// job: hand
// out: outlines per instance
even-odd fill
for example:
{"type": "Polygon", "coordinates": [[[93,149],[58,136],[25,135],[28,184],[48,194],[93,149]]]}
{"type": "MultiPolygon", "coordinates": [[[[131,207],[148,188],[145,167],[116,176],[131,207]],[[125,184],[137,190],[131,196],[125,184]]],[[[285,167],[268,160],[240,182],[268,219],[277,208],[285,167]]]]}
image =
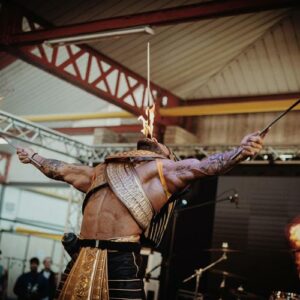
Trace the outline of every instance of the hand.
{"type": "Polygon", "coordinates": [[[243,149],[241,153],[243,157],[253,157],[262,149],[263,141],[263,137],[261,136],[259,131],[257,132],[246,135],[242,140],[241,143],[242,150],[243,149]]]}
{"type": "Polygon", "coordinates": [[[36,153],[33,149],[29,148],[24,148],[18,147],[17,150],[17,154],[19,158],[19,159],[22,163],[26,164],[31,162],[31,159],[34,153],[36,153]]]}

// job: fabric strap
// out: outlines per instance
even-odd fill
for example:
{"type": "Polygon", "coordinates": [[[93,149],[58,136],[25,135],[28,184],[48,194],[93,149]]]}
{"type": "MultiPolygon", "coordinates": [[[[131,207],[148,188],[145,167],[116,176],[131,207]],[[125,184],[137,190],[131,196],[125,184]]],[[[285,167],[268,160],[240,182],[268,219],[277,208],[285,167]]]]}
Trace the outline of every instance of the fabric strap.
{"type": "Polygon", "coordinates": [[[162,161],[159,159],[157,159],[156,162],[158,172],[160,180],[162,185],[167,198],[168,199],[170,198],[172,194],[168,191],[167,183],[166,182],[163,172],[163,168],[162,161]]]}

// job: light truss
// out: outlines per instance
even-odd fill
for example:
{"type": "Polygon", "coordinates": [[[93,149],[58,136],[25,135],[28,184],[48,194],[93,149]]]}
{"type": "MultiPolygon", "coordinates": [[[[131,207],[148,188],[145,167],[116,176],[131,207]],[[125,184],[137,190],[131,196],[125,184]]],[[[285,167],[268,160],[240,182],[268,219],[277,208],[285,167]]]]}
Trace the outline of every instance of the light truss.
{"type": "MultiPolygon", "coordinates": [[[[98,163],[104,160],[107,155],[114,153],[136,149],[136,144],[132,143],[124,144],[104,144],[100,146],[93,146],[78,141],[66,135],[53,130],[17,117],[6,112],[0,111],[0,134],[26,143],[40,147],[65,155],[83,163],[91,165],[98,163]]],[[[235,145],[230,145],[208,146],[196,144],[191,144],[187,145],[167,145],[174,151],[178,157],[183,158],[196,157],[203,158],[217,152],[222,152],[233,148],[235,145]]],[[[253,161],[264,160],[300,160],[300,149],[298,145],[292,146],[265,146],[258,157],[253,161]]]]}
{"type": "MultiPolygon", "coordinates": [[[[63,134],[59,134],[53,130],[47,128],[24,120],[6,112],[0,111],[0,131],[1,135],[21,141],[29,144],[38,146],[58,153],[66,155],[80,161],[88,161],[88,159],[95,160],[93,147],[90,146],[68,137],[69,136],[63,134]]],[[[18,143],[11,142],[15,145],[18,143]]]]}
{"type": "MultiPolygon", "coordinates": [[[[277,145],[265,145],[258,155],[251,160],[245,161],[245,163],[256,163],[259,161],[300,161],[300,150],[299,145],[291,145],[287,146],[277,145]]],[[[176,154],[180,158],[182,159],[194,157],[200,158],[204,158],[215,153],[222,152],[232,149],[238,145],[222,145],[204,146],[197,144],[191,144],[189,145],[168,145],[176,154]]]]}

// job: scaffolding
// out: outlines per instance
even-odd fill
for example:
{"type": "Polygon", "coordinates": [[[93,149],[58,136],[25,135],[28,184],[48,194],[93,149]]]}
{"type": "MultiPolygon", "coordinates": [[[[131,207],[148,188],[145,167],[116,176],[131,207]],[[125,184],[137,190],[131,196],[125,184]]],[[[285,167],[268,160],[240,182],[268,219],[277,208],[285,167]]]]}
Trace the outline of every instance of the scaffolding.
{"type": "MultiPolygon", "coordinates": [[[[136,144],[131,143],[111,144],[104,144],[100,146],[94,146],[83,143],[64,134],[37,124],[24,120],[6,112],[0,111],[0,134],[29,144],[34,145],[71,157],[84,164],[93,165],[103,161],[108,154],[131,150],[136,148],[136,144]]],[[[231,149],[237,145],[220,145],[208,146],[196,144],[191,144],[187,145],[168,145],[180,158],[196,157],[203,158],[217,152],[222,152],[231,149]]],[[[300,151],[297,145],[290,145],[286,147],[282,146],[265,146],[258,156],[252,161],[272,158],[274,160],[278,159],[285,160],[291,159],[294,160],[300,160],[300,151]]]]}

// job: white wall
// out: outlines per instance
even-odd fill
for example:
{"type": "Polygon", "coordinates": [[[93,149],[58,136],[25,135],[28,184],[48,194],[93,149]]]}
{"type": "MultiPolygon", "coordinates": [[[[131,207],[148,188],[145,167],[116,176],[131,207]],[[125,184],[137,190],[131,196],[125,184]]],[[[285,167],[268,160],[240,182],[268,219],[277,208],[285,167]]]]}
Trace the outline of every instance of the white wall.
{"type": "Polygon", "coordinates": [[[59,272],[60,259],[62,250],[62,246],[59,241],[31,236],[17,234],[15,233],[2,232],[0,246],[2,250],[2,259],[1,263],[8,271],[8,297],[16,298],[13,292],[13,288],[17,278],[24,272],[22,271],[29,272],[29,262],[30,258],[34,257],[38,257],[40,261],[39,272],[43,267],[42,262],[44,258],[48,256],[52,257],[53,263],[52,268],[54,272],[59,272]]]}
{"type": "MultiPolygon", "coordinates": [[[[49,239],[33,236],[22,235],[14,231],[18,229],[27,229],[58,234],[62,235],[66,219],[68,202],[63,200],[57,199],[26,190],[21,187],[6,186],[4,189],[1,218],[12,220],[16,220],[16,222],[12,222],[0,220],[1,235],[0,248],[2,250],[3,264],[9,271],[9,296],[14,297],[12,290],[17,277],[24,271],[24,262],[26,265],[25,271],[29,270],[28,260],[35,256],[39,258],[41,262],[47,256],[52,257],[54,264],[53,268],[57,273],[61,261],[62,247],[60,241],[56,241],[49,239]],[[32,223],[32,225],[25,224],[21,222],[32,223]],[[51,229],[54,226],[56,230],[51,229]]],[[[70,191],[70,188],[55,188],[52,192],[63,194],[67,196],[70,191]]],[[[71,216],[73,225],[76,221],[76,213],[71,216]]]]}
{"type": "MultiPolygon", "coordinates": [[[[1,217],[3,218],[16,220],[20,219],[27,220],[30,222],[42,222],[46,224],[53,225],[63,228],[65,224],[68,202],[51,197],[28,191],[21,188],[15,187],[10,187],[5,187],[2,208],[2,212],[1,217]]],[[[62,190],[67,196],[69,192],[68,188],[62,190]]],[[[15,224],[14,228],[21,225],[15,224]]],[[[55,191],[58,189],[53,189],[54,192],[59,193],[55,191]]],[[[44,232],[47,229],[43,229],[44,232]]]]}

